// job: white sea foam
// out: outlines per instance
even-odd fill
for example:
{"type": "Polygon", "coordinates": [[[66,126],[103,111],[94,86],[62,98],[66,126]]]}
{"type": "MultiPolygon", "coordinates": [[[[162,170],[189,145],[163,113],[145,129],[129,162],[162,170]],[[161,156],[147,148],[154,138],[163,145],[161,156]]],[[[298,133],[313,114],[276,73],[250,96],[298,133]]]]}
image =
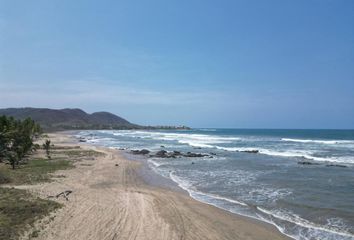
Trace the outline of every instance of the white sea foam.
{"type": "MultiPolygon", "coordinates": [[[[292,238],[299,239],[311,239],[304,236],[300,237],[295,234],[287,232],[285,228],[279,225],[267,217],[267,218],[263,217],[258,214],[254,215],[250,212],[248,213],[224,207],[219,204],[214,202],[213,200],[218,200],[227,202],[235,204],[242,207],[250,207],[246,203],[232,199],[212,194],[203,193],[195,189],[189,181],[183,180],[179,177],[174,174],[174,172],[170,172],[170,178],[179,185],[178,186],[187,191],[192,198],[223,209],[235,213],[265,221],[275,226],[284,234],[292,238]]],[[[305,228],[310,228],[314,226],[312,223],[312,225],[307,223],[305,219],[305,221],[298,220],[302,218],[300,218],[296,221],[286,215],[276,214],[270,211],[264,209],[260,207],[255,208],[264,213],[268,216],[271,216],[284,221],[290,222],[305,228]]],[[[349,234],[336,231],[331,231],[333,233],[345,236],[353,236],[349,234]]],[[[322,230],[328,231],[328,229],[320,226],[315,226],[322,230]]]]}
{"type": "Polygon", "coordinates": [[[354,141],[346,140],[322,140],[304,139],[299,139],[285,138],[281,138],[281,141],[291,142],[306,143],[312,143],[327,144],[331,144],[329,145],[336,144],[354,144],[354,141]]]}
{"type": "Polygon", "coordinates": [[[159,163],[150,159],[148,159],[148,163],[149,162],[155,166],[155,167],[159,167],[166,164],[160,163],[159,163]]]}
{"type": "MultiPolygon", "coordinates": [[[[190,196],[198,200],[232,212],[251,217],[257,218],[275,225],[283,233],[299,239],[337,239],[336,237],[327,238],[325,233],[332,234],[331,236],[340,236],[338,239],[354,239],[354,236],[348,231],[340,220],[332,220],[326,225],[320,225],[307,221],[296,215],[279,211],[271,211],[257,207],[259,216],[253,214],[253,210],[249,211],[243,209],[248,209],[247,205],[248,199],[237,195],[238,200],[228,198],[218,195],[205,193],[197,190],[196,184],[179,177],[173,172],[169,172],[171,168],[162,167],[163,163],[149,159],[152,168],[163,176],[168,177],[178,184],[180,187],[188,192],[190,196]],[[300,230],[298,236],[294,229],[296,228],[284,226],[283,222],[288,222],[292,225],[296,224],[300,230]]],[[[171,133],[143,131],[108,131],[104,134],[113,134],[117,136],[136,138],[170,141],[162,143],[165,147],[169,145],[173,145],[186,147],[180,144],[187,144],[194,147],[211,148],[235,152],[244,151],[259,150],[259,153],[272,156],[295,158],[304,158],[316,161],[343,163],[354,163],[354,158],[350,156],[332,157],[317,157],[320,150],[317,146],[325,148],[329,148],[329,146],[319,145],[323,142],[313,142],[313,145],[309,144],[307,150],[297,149],[286,150],[282,148],[271,147],[257,144],[256,147],[223,147],[223,143],[233,146],[238,145],[245,146],[243,139],[226,136],[219,136],[203,134],[171,133]]],[[[288,191],[277,191],[269,189],[263,189],[257,192],[250,189],[251,194],[250,198],[268,194],[271,200],[281,198],[284,194],[287,195],[288,191]]],[[[338,141],[326,141],[326,144],[336,147],[350,144],[354,141],[349,141],[338,143],[338,141]]],[[[91,140],[95,143],[99,142],[100,144],[112,141],[108,138],[98,138],[94,135],[91,140]]],[[[233,186],[237,185],[238,179],[236,181],[229,183],[233,186]]],[[[306,140],[302,143],[310,143],[305,139],[294,139],[299,141],[306,140]]],[[[277,144],[288,145],[285,143],[281,143],[277,138],[277,144]]],[[[281,140],[291,142],[291,140],[285,138],[281,140]]],[[[136,141],[130,138],[132,145],[136,141]]],[[[300,143],[295,146],[305,146],[300,143]]],[[[174,164],[170,160],[168,164],[174,164]]],[[[254,146],[255,141],[251,140],[254,146]]],[[[88,134],[84,136],[89,138],[88,134]]],[[[156,147],[160,146],[160,142],[156,147]]]]}
{"type": "Polygon", "coordinates": [[[212,148],[213,146],[209,144],[231,143],[242,139],[236,137],[222,136],[218,136],[205,134],[173,133],[160,132],[144,131],[115,131],[112,135],[119,136],[126,136],[136,138],[151,139],[169,141],[176,141],[183,144],[187,144],[194,147],[199,147],[212,148]]]}
{"type": "Polygon", "coordinates": [[[179,177],[174,174],[174,172],[170,172],[170,177],[173,181],[177,183],[179,187],[180,187],[189,193],[190,196],[197,199],[198,200],[202,201],[204,199],[200,199],[200,197],[197,197],[197,195],[202,196],[209,197],[209,198],[221,200],[236,204],[243,206],[248,206],[247,204],[233,199],[228,198],[213,194],[201,192],[195,189],[189,181],[183,180],[179,177]]]}
{"type": "MultiPolygon", "coordinates": [[[[264,209],[264,208],[257,206],[256,208],[260,211],[277,219],[293,223],[299,226],[303,227],[307,229],[311,229],[323,232],[325,232],[327,236],[329,237],[327,234],[333,234],[338,236],[346,237],[343,239],[350,239],[354,238],[354,235],[342,229],[340,231],[335,227],[326,225],[326,226],[321,225],[314,223],[302,218],[296,214],[287,212],[282,210],[272,210],[274,211],[264,209]]],[[[307,236],[309,237],[304,239],[310,239],[311,236],[307,236]]],[[[335,239],[339,239],[337,238],[332,238],[335,239]]],[[[315,234],[319,234],[321,233],[317,233],[315,234]]]]}
{"type": "Polygon", "coordinates": [[[218,131],[215,129],[204,128],[200,129],[197,130],[201,131],[212,132],[218,131]]]}
{"type": "Polygon", "coordinates": [[[314,152],[313,151],[305,150],[296,150],[278,151],[266,149],[259,148],[259,149],[255,148],[237,147],[226,147],[216,146],[214,147],[221,150],[239,152],[254,151],[258,151],[259,154],[262,154],[272,156],[287,157],[304,158],[310,160],[318,161],[323,162],[342,163],[347,164],[354,164],[354,157],[350,156],[330,157],[319,157],[313,156],[314,152]]]}
{"type": "Polygon", "coordinates": [[[221,150],[230,151],[237,152],[250,151],[254,151],[258,150],[256,148],[240,147],[226,147],[216,146],[212,146],[215,147],[217,149],[221,150]]]}
{"type": "Polygon", "coordinates": [[[203,193],[195,190],[191,183],[187,181],[183,180],[174,174],[174,172],[170,172],[169,177],[175,182],[183,189],[188,192],[191,197],[199,201],[206,203],[233,213],[242,215],[248,217],[264,221],[275,226],[280,231],[288,237],[296,239],[296,236],[286,233],[284,228],[278,225],[271,220],[260,217],[256,214],[253,214],[250,210],[250,206],[243,202],[228,198],[223,197],[216,195],[203,193]],[[236,204],[240,208],[231,207],[227,207],[215,202],[214,200],[224,201],[229,203],[236,204]]]}
{"type": "Polygon", "coordinates": [[[313,152],[309,151],[304,151],[306,150],[300,151],[301,150],[295,151],[290,150],[286,151],[277,151],[265,149],[261,149],[260,148],[259,153],[272,156],[289,157],[304,158],[310,160],[322,162],[342,163],[347,164],[354,164],[354,158],[349,156],[333,157],[317,157],[310,154],[314,154],[313,152]]]}
{"type": "Polygon", "coordinates": [[[264,203],[275,202],[280,199],[284,198],[284,197],[289,195],[293,192],[289,189],[283,188],[275,189],[270,187],[264,186],[263,186],[259,184],[256,188],[250,188],[247,192],[243,193],[248,195],[242,195],[242,200],[249,202],[254,202],[258,204],[260,203],[264,203]]]}

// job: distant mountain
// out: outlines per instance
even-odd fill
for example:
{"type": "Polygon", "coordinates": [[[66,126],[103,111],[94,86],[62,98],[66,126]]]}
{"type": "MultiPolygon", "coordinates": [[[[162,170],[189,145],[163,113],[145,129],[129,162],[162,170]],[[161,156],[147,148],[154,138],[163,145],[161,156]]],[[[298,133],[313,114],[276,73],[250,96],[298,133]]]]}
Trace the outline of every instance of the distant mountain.
{"type": "Polygon", "coordinates": [[[0,109],[0,115],[12,116],[17,119],[24,119],[28,117],[39,123],[44,130],[62,130],[85,129],[129,129],[142,128],[140,125],[133,124],[126,120],[120,117],[108,112],[97,112],[89,114],[80,109],[59,109],[61,110],[42,108],[9,108],[5,109],[0,109]]]}

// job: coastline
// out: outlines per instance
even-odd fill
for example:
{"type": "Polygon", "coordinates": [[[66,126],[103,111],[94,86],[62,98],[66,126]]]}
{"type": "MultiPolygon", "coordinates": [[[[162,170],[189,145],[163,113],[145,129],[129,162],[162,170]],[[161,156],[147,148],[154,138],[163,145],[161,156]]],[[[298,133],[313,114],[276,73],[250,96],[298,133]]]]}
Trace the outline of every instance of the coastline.
{"type": "Polygon", "coordinates": [[[170,182],[159,182],[163,177],[158,175],[153,170],[149,169],[144,159],[138,160],[128,157],[122,151],[80,143],[74,140],[70,132],[50,133],[50,138],[55,145],[78,145],[84,149],[90,149],[102,152],[105,156],[97,157],[88,164],[78,164],[74,169],[62,171],[58,174],[64,174],[65,178],[56,179],[54,182],[33,186],[29,189],[44,197],[68,189],[74,191],[69,201],[59,200],[66,206],[57,213],[54,219],[45,225],[41,226],[43,229],[38,239],[189,239],[291,239],[278,231],[275,226],[254,219],[231,213],[208,204],[200,202],[190,197],[188,193],[176,186],[172,186],[170,182]]]}

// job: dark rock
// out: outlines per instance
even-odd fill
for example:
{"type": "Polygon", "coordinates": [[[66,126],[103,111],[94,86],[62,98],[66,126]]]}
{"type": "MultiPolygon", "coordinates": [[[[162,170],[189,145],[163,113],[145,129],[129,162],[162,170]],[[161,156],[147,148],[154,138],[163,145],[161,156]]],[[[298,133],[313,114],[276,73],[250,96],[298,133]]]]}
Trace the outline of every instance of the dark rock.
{"type": "Polygon", "coordinates": [[[182,156],[189,157],[204,157],[209,155],[198,153],[187,152],[187,153],[182,156]]]}
{"type": "Polygon", "coordinates": [[[319,165],[319,163],[317,163],[306,161],[302,161],[298,162],[298,164],[305,165],[319,165]]]}
{"type": "Polygon", "coordinates": [[[194,147],[194,149],[203,149],[200,147],[194,147]]]}
{"type": "Polygon", "coordinates": [[[214,156],[218,154],[211,152],[210,155],[214,155],[214,156]]]}
{"type": "Polygon", "coordinates": [[[162,145],[159,147],[164,148],[166,147],[162,145]]]}
{"type": "Polygon", "coordinates": [[[240,152],[250,153],[254,153],[253,154],[259,153],[259,150],[245,150],[243,151],[240,152]]]}
{"type": "Polygon", "coordinates": [[[192,162],[191,165],[192,163],[192,165],[196,163],[192,162]]]}
{"type": "Polygon", "coordinates": [[[149,154],[150,152],[150,151],[146,149],[143,149],[139,152],[144,155],[146,154],[149,154]]]}
{"type": "Polygon", "coordinates": [[[150,153],[150,151],[146,149],[141,149],[143,150],[132,150],[130,151],[134,154],[141,155],[145,155],[150,153]]]}
{"type": "Polygon", "coordinates": [[[206,154],[196,153],[188,152],[184,154],[183,153],[178,151],[168,152],[164,150],[161,150],[157,152],[156,151],[155,155],[150,155],[151,157],[168,158],[184,157],[201,157],[210,156],[206,154]]]}
{"type": "Polygon", "coordinates": [[[119,166],[119,164],[115,164],[115,166],[119,166]]]}
{"type": "Polygon", "coordinates": [[[347,168],[347,166],[338,164],[329,164],[325,166],[328,167],[336,167],[347,168]]]}
{"type": "Polygon", "coordinates": [[[166,157],[167,151],[163,150],[158,151],[155,155],[157,157],[166,157]]]}
{"type": "Polygon", "coordinates": [[[87,140],[85,139],[79,139],[79,142],[87,142],[87,140]]]}
{"type": "Polygon", "coordinates": [[[173,155],[177,156],[182,155],[181,152],[177,151],[173,151],[173,155]]]}

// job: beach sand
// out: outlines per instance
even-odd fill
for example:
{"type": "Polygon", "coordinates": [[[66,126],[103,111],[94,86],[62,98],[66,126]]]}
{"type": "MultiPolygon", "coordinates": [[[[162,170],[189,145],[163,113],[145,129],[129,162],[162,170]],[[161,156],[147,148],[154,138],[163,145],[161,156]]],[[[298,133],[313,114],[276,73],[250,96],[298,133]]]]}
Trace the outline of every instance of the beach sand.
{"type": "Polygon", "coordinates": [[[50,134],[50,138],[56,146],[80,145],[82,149],[92,149],[105,153],[105,156],[91,158],[77,164],[75,169],[56,172],[55,175],[65,175],[65,177],[57,178],[53,182],[27,187],[32,191],[44,198],[66,190],[73,191],[67,202],[63,197],[56,200],[63,203],[64,207],[55,213],[50,221],[43,221],[35,226],[40,229],[39,236],[35,239],[44,240],[95,240],[138,239],[168,240],[177,239],[208,239],[212,240],[221,239],[255,239],[266,240],[289,239],[283,235],[272,225],[224,211],[213,206],[196,201],[180,191],[173,191],[166,188],[153,186],[144,182],[137,172],[143,163],[125,159],[120,151],[107,148],[91,146],[75,142],[67,133],[50,134]]]}

